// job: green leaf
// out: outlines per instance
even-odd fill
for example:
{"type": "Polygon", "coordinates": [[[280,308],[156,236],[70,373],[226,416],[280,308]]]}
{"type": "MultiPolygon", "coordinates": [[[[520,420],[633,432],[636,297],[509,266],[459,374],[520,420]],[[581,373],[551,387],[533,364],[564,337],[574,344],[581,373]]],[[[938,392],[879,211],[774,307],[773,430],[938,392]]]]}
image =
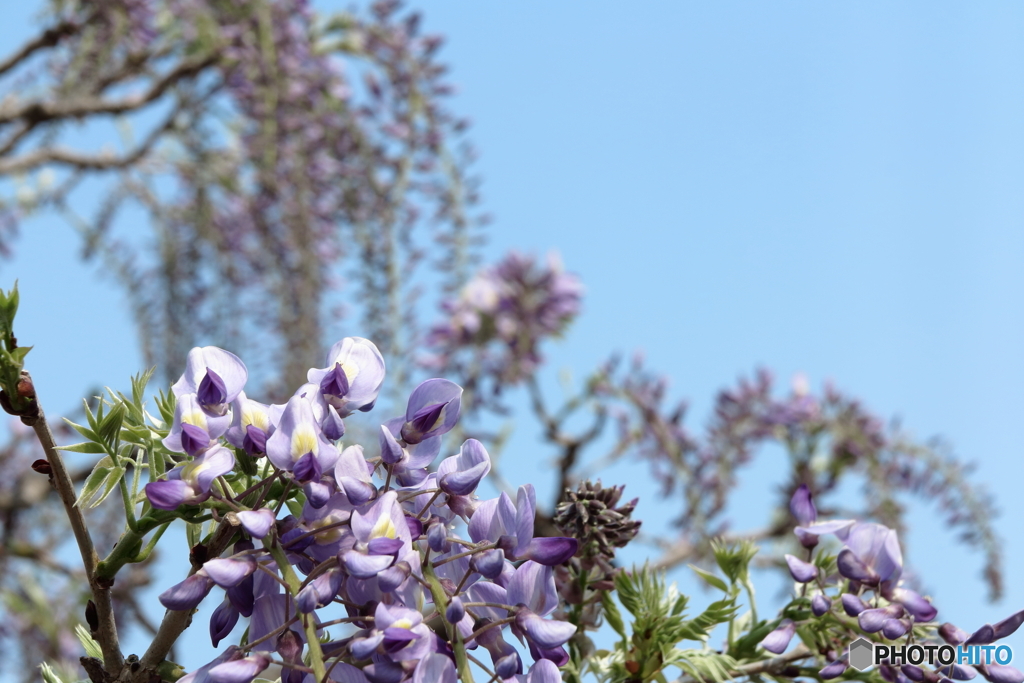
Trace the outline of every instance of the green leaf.
{"type": "Polygon", "coordinates": [[[99,423],[98,427],[96,430],[98,435],[102,441],[112,448],[114,448],[120,432],[126,411],[123,404],[118,403],[112,407],[99,423]]]}
{"type": "Polygon", "coordinates": [[[709,585],[722,591],[728,594],[729,590],[728,585],[720,578],[713,574],[694,565],[690,564],[689,567],[709,585]]]}
{"type": "Polygon", "coordinates": [[[94,442],[84,442],[67,446],[56,446],[56,450],[79,453],[98,454],[106,453],[106,451],[102,445],[94,442]]]}
{"type": "Polygon", "coordinates": [[[75,634],[83,646],[87,656],[102,660],[104,656],[99,645],[92,637],[89,631],[81,624],[77,624],[75,628],[75,634]]]}
{"type": "Polygon", "coordinates": [[[104,501],[118,484],[125,472],[123,468],[115,466],[108,456],[99,461],[87,479],[75,505],[80,506],[85,502],[90,508],[95,508],[104,501]]]}
{"type": "Polygon", "coordinates": [[[627,638],[621,614],[612,596],[611,592],[605,591],[602,596],[602,604],[606,621],[622,638],[627,638]]]}
{"type": "Polygon", "coordinates": [[[63,682],[50,666],[46,662],[42,662],[39,666],[44,683],[63,683],[63,682]]]}
{"type": "Polygon", "coordinates": [[[87,439],[94,442],[99,442],[100,438],[93,429],[72,422],[66,418],[63,418],[66,423],[87,439]]]}

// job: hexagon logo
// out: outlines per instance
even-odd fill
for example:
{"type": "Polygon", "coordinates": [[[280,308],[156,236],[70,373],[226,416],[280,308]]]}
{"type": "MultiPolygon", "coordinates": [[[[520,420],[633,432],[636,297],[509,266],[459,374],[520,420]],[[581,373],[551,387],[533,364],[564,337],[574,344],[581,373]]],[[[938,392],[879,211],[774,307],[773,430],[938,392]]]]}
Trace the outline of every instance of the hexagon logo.
{"type": "Polygon", "coordinates": [[[874,648],[871,642],[866,639],[861,637],[851,643],[849,647],[849,665],[860,671],[864,671],[873,665],[874,661],[874,648]]]}

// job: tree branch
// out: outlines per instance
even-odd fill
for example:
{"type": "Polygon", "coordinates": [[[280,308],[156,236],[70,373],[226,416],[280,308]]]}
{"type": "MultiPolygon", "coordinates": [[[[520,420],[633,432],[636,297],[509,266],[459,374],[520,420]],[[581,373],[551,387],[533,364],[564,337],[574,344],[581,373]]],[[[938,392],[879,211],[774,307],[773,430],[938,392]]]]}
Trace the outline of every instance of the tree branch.
{"type": "MultiPolygon", "coordinates": [[[[794,662],[812,655],[812,653],[804,644],[800,644],[790,652],[768,659],[740,666],[730,673],[732,679],[762,674],[779,674],[794,662]]],[[[689,676],[676,679],[671,683],[699,683],[689,676]]]]}
{"type": "Polygon", "coordinates": [[[57,100],[49,102],[35,101],[16,106],[0,108],[0,125],[22,119],[32,126],[51,120],[67,118],[80,118],[92,115],[106,115],[121,114],[139,109],[161,97],[174,85],[184,79],[195,75],[216,62],[219,57],[217,50],[213,49],[205,54],[184,60],[153,83],[149,89],[142,93],[116,100],[111,100],[100,97],[80,97],[57,100]]]}
{"type": "Polygon", "coordinates": [[[18,50],[0,62],[0,76],[9,71],[40,49],[54,46],[64,37],[78,31],[81,24],[75,21],[68,19],[56,25],[47,29],[42,33],[26,43],[18,50]]]}
{"type": "MultiPolygon", "coordinates": [[[[22,422],[33,428],[43,448],[52,471],[53,483],[61,499],[79,547],[97,611],[98,627],[93,635],[103,651],[105,668],[110,673],[120,672],[124,662],[119,644],[110,596],[110,585],[97,579],[96,572],[98,557],[81,511],[76,505],[76,495],[72,480],[60,454],[56,449],[56,444],[37,396],[33,396],[35,410],[30,414],[20,414],[22,422]]],[[[23,370],[23,375],[32,387],[30,375],[23,370]]]]}

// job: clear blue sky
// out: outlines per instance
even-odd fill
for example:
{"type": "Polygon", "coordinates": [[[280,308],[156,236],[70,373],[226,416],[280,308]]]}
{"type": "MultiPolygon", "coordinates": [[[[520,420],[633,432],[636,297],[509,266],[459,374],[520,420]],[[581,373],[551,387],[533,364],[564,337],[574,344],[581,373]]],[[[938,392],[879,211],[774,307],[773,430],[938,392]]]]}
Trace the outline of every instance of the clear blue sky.
{"type": "MultiPolygon", "coordinates": [[[[554,247],[587,285],[586,313],[551,358],[580,377],[613,350],[645,349],[650,365],[672,376],[674,396],[691,398],[690,427],[704,424],[714,392],[761,365],[771,367],[782,381],[801,370],[817,389],[827,377],[884,416],[898,415],[921,438],[941,433],[964,458],[979,462],[976,480],[986,484],[1004,513],[995,524],[1006,540],[1008,595],[998,606],[985,603],[980,557],[967,554],[936,521],[933,508],[915,502],[905,546],[940,609],[940,616],[969,630],[1024,607],[1021,583],[1024,451],[1020,434],[1024,403],[1024,6],[1008,3],[669,3],[434,3],[425,8],[426,27],[449,37],[444,53],[460,91],[453,106],[475,122],[470,136],[480,149],[485,209],[495,215],[488,252],[493,258],[509,248],[542,252],[554,247]]],[[[20,277],[25,311],[20,337],[39,346],[29,358],[52,411],[70,407],[88,384],[120,382],[141,365],[127,315],[113,285],[77,263],[73,233],[54,218],[27,223],[17,259],[0,264],[0,281],[20,277]],[[91,312],[93,299],[103,302],[101,319],[91,312]]],[[[770,455],[744,475],[744,505],[735,508],[739,528],[756,526],[772,495],[763,482],[781,480],[770,455]]],[[[15,44],[27,33],[27,7],[18,6],[0,28],[0,46],[15,44]]],[[[639,516],[658,516],[658,501],[645,497],[639,516]]],[[[532,478],[526,468],[505,473],[514,482],[532,478]]],[[[642,493],[642,473],[632,473],[630,486],[642,493]]],[[[1021,634],[1009,642],[1024,652],[1021,634]]]]}

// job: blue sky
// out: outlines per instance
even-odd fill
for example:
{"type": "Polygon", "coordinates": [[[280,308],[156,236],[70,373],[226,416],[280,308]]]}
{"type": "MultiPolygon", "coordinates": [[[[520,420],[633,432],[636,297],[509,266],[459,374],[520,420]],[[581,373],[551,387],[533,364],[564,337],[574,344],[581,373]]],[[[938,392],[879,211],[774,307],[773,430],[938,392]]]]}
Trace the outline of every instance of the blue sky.
{"type": "MultiPolygon", "coordinates": [[[[827,378],[922,438],[942,434],[962,457],[978,462],[975,480],[986,484],[1003,512],[995,525],[1006,541],[1008,589],[1002,604],[989,605],[978,577],[982,560],[955,543],[927,504],[913,501],[907,553],[946,618],[969,630],[1024,607],[1024,587],[1014,581],[1024,560],[1021,419],[1024,410],[1024,77],[1024,6],[1008,3],[642,3],[434,3],[424,7],[426,28],[449,36],[443,52],[459,90],[452,107],[472,119],[486,210],[495,215],[487,254],[555,249],[588,286],[584,314],[565,341],[551,350],[552,366],[582,376],[614,350],[644,349],[649,364],[672,377],[673,395],[691,399],[690,427],[704,425],[714,392],[762,365],[773,369],[783,384],[796,372],[806,373],[815,389],[827,378]]],[[[52,412],[70,407],[88,385],[121,382],[141,365],[127,313],[113,284],[77,262],[75,236],[58,219],[42,218],[25,224],[17,258],[0,264],[0,282],[20,278],[24,308],[20,337],[38,346],[29,359],[52,412]]],[[[742,476],[744,503],[734,509],[738,528],[756,527],[781,477],[769,453],[742,476]]],[[[16,8],[0,30],[0,45],[18,44],[28,29],[26,8],[16,8]]],[[[539,459],[505,472],[508,480],[526,481],[539,459]]],[[[618,470],[638,493],[646,493],[643,472],[618,470]]],[[[646,495],[638,515],[658,516],[658,500],[646,495]]]]}

